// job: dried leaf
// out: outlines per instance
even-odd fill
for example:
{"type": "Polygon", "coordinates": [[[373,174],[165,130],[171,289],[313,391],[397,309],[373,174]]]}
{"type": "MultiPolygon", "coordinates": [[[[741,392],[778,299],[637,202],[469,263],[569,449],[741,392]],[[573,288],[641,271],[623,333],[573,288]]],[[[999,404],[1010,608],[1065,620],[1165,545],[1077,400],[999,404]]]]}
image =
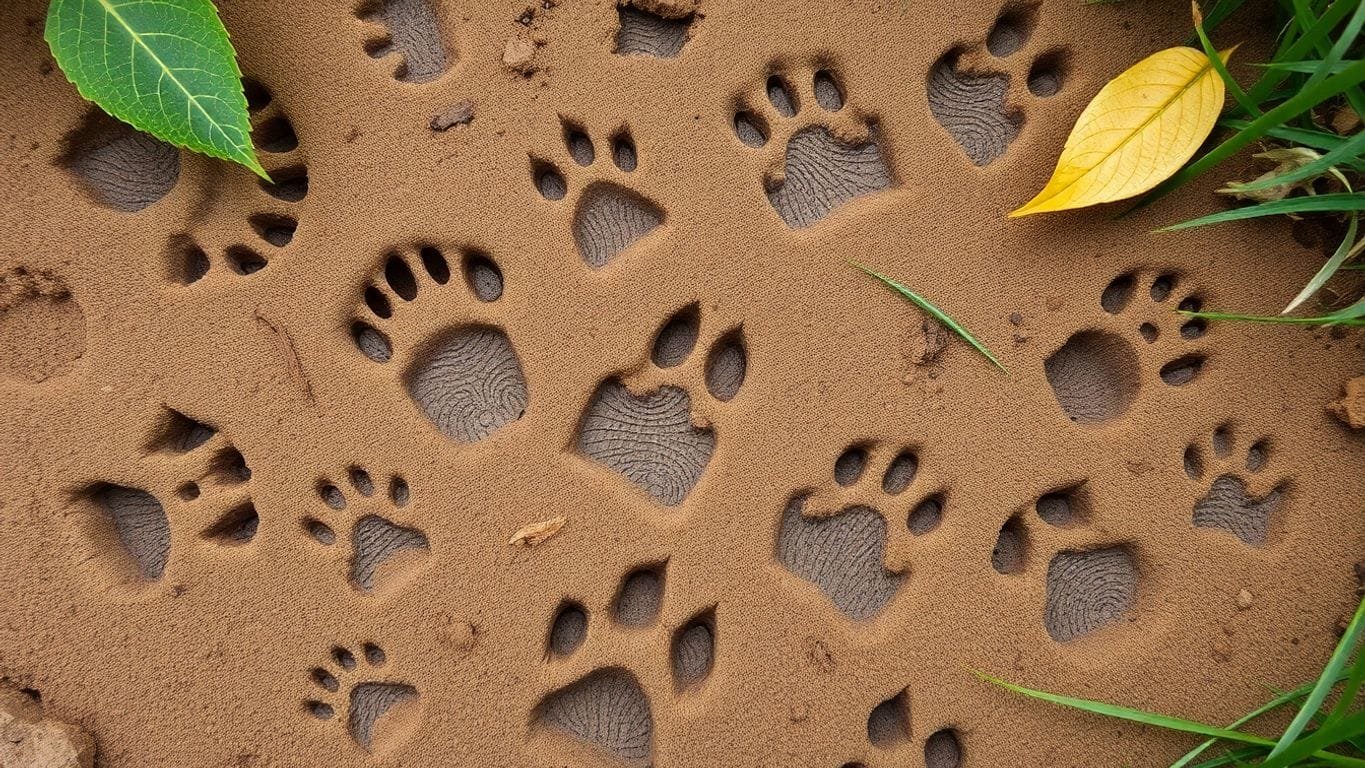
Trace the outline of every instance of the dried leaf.
{"type": "Polygon", "coordinates": [[[559,533],[567,523],[567,516],[560,515],[550,519],[529,524],[518,530],[508,542],[509,546],[528,548],[538,546],[559,533]]]}
{"type": "Polygon", "coordinates": [[[1320,159],[1321,155],[1314,150],[1306,147],[1292,147],[1272,150],[1257,154],[1253,157],[1277,163],[1275,167],[1250,182],[1232,181],[1216,191],[1221,194],[1229,195],[1237,199],[1265,202],[1283,199],[1296,190],[1300,190],[1310,194],[1314,193],[1313,184],[1316,178],[1303,179],[1293,183],[1276,185],[1254,189],[1244,189],[1256,183],[1295,171],[1320,159]]]}
{"type": "MultiPolygon", "coordinates": [[[[1177,47],[1153,53],[1108,83],[1082,112],[1067,140],[1050,181],[1033,199],[1009,215],[1013,217],[1078,208],[1125,199],[1146,192],[1174,174],[1193,156],[1213,128],[1225,101],[1225,85],[1203,52],[1189,47],[1177,47]]],[[[1231,49],[1221,55],[1225,62],[1231,54],[1231,49]]]]}

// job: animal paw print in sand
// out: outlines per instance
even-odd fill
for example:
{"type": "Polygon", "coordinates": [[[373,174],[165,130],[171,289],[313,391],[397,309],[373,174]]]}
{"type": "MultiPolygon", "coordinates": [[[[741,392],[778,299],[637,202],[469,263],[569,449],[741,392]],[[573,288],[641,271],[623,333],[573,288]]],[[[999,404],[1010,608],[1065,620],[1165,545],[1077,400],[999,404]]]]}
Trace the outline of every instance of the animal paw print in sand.
{"type": "Polygon", "coordinates": [[[1100,424],[1119,418],[1126,413],[1146,387],[1158,380],[1168,386],[1185,386],[1198,378],[1207,359],[1198,343],[1208,329],[1204,320],[1187,318],[1172,310],[1199,311],[1203,301],[1192,292],[1173,302],[1171,297],[1183,292],[1180,277],[1173,273],[1163,273],[1152,277],[1129,272],[1114,279],[1102,293],[1099,303],[1104,319],[1076,333],[1045,361],[1045,374],[1062,411],[1075,423],[1100,424]]]}
{"type": "Polygon", "coordinates": [[[136,213],[158,202],[173,190],[179,181],[181,169],[180,151],[175,147],[109,116],[97,107],[88,111],[81,125],[66,138],[66,149],[61,161],[88,195],[96,202],[110,209],[125,213],[136,213]]]}
{"type": "Polygon", "coordinates": [[[303,702],[304,711],[322,721],[336,720],[340,711],[345,709],[345,727],[352,740],[366,752],[377,753],[388,752],[400,744],[411,734],[420,718],[420,697],[416,688],[408,683],[392,680],[385,671],[388,661],[385,651],[375,643],[363,643],[359,657],[347,648],[336,646],[331,649],[329,663],[313,668],[308,674],[314,689],[311,697],[303,702]]]}
{"type": "MultiPolygon", "coordinates": [[[[696,14],[691,12],[673,13],[666,17],[653,12],[667,9],[661,5],[648,9],[625,3],[617,6],[619,26],[615,38],[614,53],[623,56],[647,56],[661,58],[674,58],[679,56],[688,39],[696,14]]],[[[652,4],[640,3],[647,6],[652,4]]]]}
{"type": "Polygon", "coordinates": [[[252,473],[241,454],[211,426],[170,410],[152,440],[145,464],[133,479],[91,484],[81,495],[92,502],[93,514],[88,516],[87,532],[97,561],[115,582],[140,587],[160,582],[166,574],[172,552],[184,553],[197,543],[225,547],[240,547],[250,543],[257,534],[260,519],[247,490],[252,473]],[[170,526],[171,517],[178,521],[197,521],[198,534],[186,534],[170,526]]]}
{"type": "MultiPolygon", "coordinates": [[[[867,718],[867,739],[872,749],[867,759],[846,763],[842,768],[867,768],[888,757],[895,761],[886,764],[906,764],[910,761],[907,752],[916,742],[911,729],[910,713],[911,701],[909,689],[903,689],[874,707],[867,718]]],[[[942,728],[932,733],[922,742],[925,768],[960,768],[962,749],[956,729],[942,728]]]]}
{"type": "Polygon", "coordinates": [[[1206,490],[1193,506],[1192,521],[1195,526],[1220,529],[1234,535],[1245,544],[1259,546],[1266,543],[1276,514],[1284,502],[1289,483],[1282,479],[1264,482],[1259,478],[1270,460],[1269,442],[1261,439],[1242,449],[1234,435],[1232,425],[1223,425],[1215,430],[1209,443],[1211,455],[1200,445],[1190,445],[1184,453],[1184,469],[1188,477],[1206,490]]]}
{"type": "MultiPolygon", "coordinates": [[[[342,549],[349,552],[348,579],[353,588],[365,595],[392,590],[415,574],[426,561],[430,548],[426,535],[416,528],[401,525],[391,520],[410,502],[411,492],[405,480],[398,476],[391,477],[381,494],[369,472],[359,467],[351,467],[345,475],[352,492],[350,496],[328,478],[319,479],[316,492],[324,505],[342,516],[349,525],[350,544],[342,549]]],[[[309,516],[302,520],[303,530],[316,542],[330,548],[338,542],[336,527],[317,517],[309,516]]],[[[338,514],[328,514],[326,518],[334,520],[338,514]]]]}
{"type": "MultiPolygon", "coordinates": [[[[985,166],[1002,156],[1019,133],[1024,121],[1023,111],[1016,105],[1028,98],[1022,93],[1011,93],[1015,67],[1016,55],[1027,46],[1036,23],[1037,5],[1008,7],[1000,14],[986,39],[983,52],[980,46],[953,49],[939,59],[929,73],[927,85],[928,106],[934,118],[961,147],[975,165],[985,166]]],[[[1051,97],[1061,90],[1064,77],[1062,51],[1049,51],[1031,60],[1024,78],[1028,94],[1040,98],[1051,97]]]]}
{"type": "Polygon", "coordinates": [[[417,248],[391,251],[371,284],[364,290],[363,303],[350,331],[357,347],[369,360],[400,372],[407,393],[436,428],[452,440],[473,444],[521,418],[530,401],[521,363],[508,336],[493,323],[504,288],[503,273],[488,255],[471,249],[463,253],[454,271],[443,250],[426,244],[417,248]],[[452,325],[450,317],[471,314],[480,318],[452,325]]]}
{"type": "Polygon", "coordinates": [[[923,492],[918,486],[909,494],[921,470],[918,456],[909,449],[891,454],[880,447],[860,444],[847,448],[835,461],[833,472],[834,486],[795,494],[783,514],[776,547],[778,561],[794,574],[818,587],[846,617],[859,621],[870,619],[882,612],[903,584],[909,564],[912,538],[929,534],[940,526],[946,501],[942,492],[923,492]],[[905,525],[887,523],[900,519],[892,515],[904,509],[905,525]],[[880,472],[867,472],[869,465],[885,463],[880,472]]]}
{"type": "Polygon", "coordinates": [[[440,19],[435,8],[430,0],[365,0],[357,6],[356,15],[365,25],[365,50],[371,58],[390,63],[392,76],[397,80],[413,83],[427,82],[442,76],[452,65],[453,56],[448,53],[441,31],[440,19]]]}
{"type": "Polygon", "coordinates": [[[1010,518],[1000,529],[991,557],[992,567],[1001,575],[1038,577],[1033,550],[1054,551],[1045,575],[1043,624],[1050,637],[1057,642],[1069,642],[1121,620],[1130,614],[1137,601],[1139,573],[1131,548],[1125,544],[1102,541],[1089,529],[1092,501],[1084,484],[1043,493],[1034,503],[1032,513],[1021,512],[1010,518]]]}
{"type": "Polygon", "coordinates": [[[654,719],[678,699],[700,689],[708,679],[715,663],[716,617],[714,608],[702,609],[675,623],[661,616],[665,601],[666,564],[651,564],[632,571],[622,581],[612,604],[593,611],[580,602],[564,601],[555,612],[546,641],[546,656],[552,680],[572,680],[544,696],[531,715],[534,730],[565,737],[633,765],[649,765],[654,752],[654,719]],[[623,656],[616,649],[628,640],[636,647],[661,648],[668,626],[673,628],[667,658],[655,653],[631,661],[631,670],[610,660],[623,656]],[[627,636],[636,632],[650,635],[658,641],[642,644],[627,636]]]}
{"type": "MultiPolygon", "coordinates": [[[[694,414],[699,410],[707,417],[738,395],[747,374],[747,353],[742,330],[738,325],[722,332],[709,344],[706,356],[694,355],[702,326],[699,305],[691,304],[670,317],[656,334],[645,381],[665,381],[638,395],[619,378],[609,379],[598,388],[583,417],[576,443],[581,454],[607,467],[666,507],[681,504],[702,477],[718,441],[713,427],[694,424],[694,414]],[[708,398],[696,396],[703,382],[708,398]]],[[[714,423],[714,418],[704,418],[707,425],[714,423]]]]}
{"type": "Polygon", "coordinates": [[[306,197],[309,189],[309,179],[293,126],[265,86],[248,79],[244,83],[251,119],[253,142],[272,181],[236,175],[210,179],[217,188],[215,193],[225,206],[239,205],[254,212],[245,217],[254,237],[246,238],[240,221],[231,217],[202,217],[194,232],[173,237],[168,250],[168,275],[175,284],[186,285],[195,283],[209,275],[215,263],[223,263],[232,273],[245,276],[264,269],[272,256],[291,243],[299,226],[294,207],[306,197]]]}
{"type": "Polygon", "coordinates": [[[629,175],[636,171],[639,161],[635,143],[626,130],[617,131],[606,143],[611,157],[610,164],[598,157],[599,148],[581,127],[566,123],[563,132],[567,153],[573,165],[536,158],[532,159],[532,177],[539,194],[551,203],[574,197],[572,229],[577,248],[584,262],[594,269],[603,267],[664,223],[665,213],[655,203],[626,186],[629,175]],[[582,185],[569,183],[574,174],[573,166],[594,177],[582,185]]]}
{"type": "Polygon", "coordinates": [[[763,186],[770,204],[790,229],[811,227],[849,201],[896,186],[879,144],[876,123],[847,105],[844,89],[830,69],[811,73],[801,73],[802,86],[798,91],[795,73],[773,73],[767,78],[763,102],[755,100],[733,115],[733,128],[740,143],[755,149],[764,149],[763,186]]]}

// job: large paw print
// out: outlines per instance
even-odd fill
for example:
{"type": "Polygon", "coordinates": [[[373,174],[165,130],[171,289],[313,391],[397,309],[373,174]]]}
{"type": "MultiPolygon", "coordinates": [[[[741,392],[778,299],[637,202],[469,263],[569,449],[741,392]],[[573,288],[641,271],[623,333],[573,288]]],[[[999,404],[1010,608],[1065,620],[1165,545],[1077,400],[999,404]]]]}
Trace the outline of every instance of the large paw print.
{"type": "Polygon", "coordinates": [[[1171,310],[1198,311],[1203,301],[1193,292],[1172,303],[1171,298],[1182,291],[1180,276],[1170,272],[1153,275],[1126,273],[1112,280],[1102,293],[1099,304],[1104,320],[1077,332],[1045,361],[1045,374],[1062,411],[1075,423],[1096,424],[1108,422],[1123,416],[1148,386],[1150,378],[1172,387],[1186,386],[1200,377],[1207,358],[1199,342],[1207,331],[1204,319],[1187,319],[1171,310]]]}
{"type": "MultiPolygon", "coordinates": [[[[345,548],[350,552],[348,571],[350,584],[358,591],[367,595],[389,590],[406,581],[425,564],[430,548],[427,536],[415,527],[404,527],[390,519],[409,503],[411,492],[406,480],[397,476],[390,478],[384,493],[379,494],[372,476],[363,468],[353,467],[345,474],[354,495],[349,499],[344,491],[329,479],[320,479],[317,484],[318,496],[325,506],[348,519],[350,546],[345,548]]],[[[318,517],[308,516],[303,519],[302,528],[315,542],[330,547],[337,543],[338,536],[333,526],[318,517]]]]}
{"type": "MultiPolygon", "coordinates": [[[[694,303],[674,314],[659,328],[653,345],[650,376],[672,382],[638,395],[618,378],[609,379],[598,388],[583,418],[577,440],[578,452],[607,467],[666,507],[680,505],[699,481],[711,459],[717,439],[714,427],[693,424],[694,408],[709,410],[725,405],[739,394],[747,373],[748,357],[741,327],[725,329],[712,340],[702,364],[694,354],[702,327],[700,308],[694,303]],[[699,395],[703,381],[709,403],[699,395]]],[[[706,424],[715,424],[715,418],[705,418],[706,424]]]]}
{"type": "MultiPolygon", "coordinates": [[[[1011,95],[1011,83],[1019,73],[1012,75],[1014,55],[1025,49],[1032,35],[1038,8],[1037,4],[1023,7],[1011,7],[1002,12],[986,38],[983,52],[981,44],[967,48],[956,48],[943,55],[930,71],[927,84],[928,106],[935,119],[962,148],[975,165],[985,166],[1002,156],[1017,136],[1025,120],[1024,111],[1017,104],[1026,100],[1024,93],[1011,95]]],[[[1052,96],[1061,91],[1064,75],[1062,51],[1048,51],[1032,60],[1024,77],[1028,94],[1039,99],[1052,96]]]]}
{"type": "Polygon", "coordinates": [[[336,646],[331,649],[329,663],[312,669],[308,674],[315,691],[303,703],[303,710],[318,720],[329,721],[336,717],[339,709],[346,708],[345,727],[353,742],[368,752],[387,752],[397,746],[411,734],[420,716],[420,697],[416,688],[410,684],[390,680],[383,670],[388,661],[385,651],[375,643],[363,643],[359,657],[348,648],[336,646]]]}
{"type": "Polygon", "coordinates": [[[777,544],[777,559],[791,572],[819,588],[846,617],[862,621],[878,615],[898,592],[909,566],[910,538],[925,535],[937,529],[944,513],[945,495],[941,492],[924,492],[915,484],[920,471],[919,456],[907,449],[887,455],[887,451],[860,444],[849,447],[835,460],[833,477],[835,487],[796,493],[783,513],[777,544]],[[870,461],[886,462],[879,473],[866,472],[870,461]],[[903,529],[892,510],[905,510],[903,529]],[[900,499],[915,487],[909,505],[900,499]]]}
{"type": "Polygon", "coordinates": [[[648,765],[655,751],[654,722],[676,699],[699,689],[708,680],[715,662],[716,617],[714,607],[699,610],[673,625],[661,618],[665,602],[666,563],[645,565],[625,575],[611,604],[593,612],[576,600],[565,600],[556,611],[546,639],[546,657],[552,677],[574,680],[545,694],[533,712],[532,720],[535,730],[566,736],[631,764],[648,765]],[[668,659],[651,658],[636,664],[635,671],[608,662],[623,632],[664,632],[667,625],[677,627],[672,631],[668,659]],[[605,613],[605,619],[592,618],[605,613]]]}
{"type": "Polygon", "coordinates": [[[810,88],[797,92],[786,74],[774,73],[767,78],[763,102],[756,100],[733,116],[734,131],[740,143],[755,149],[764,149],[763,186],[769,202],[789,228],[798,229],[814,225],[846,202],[893,187],[895,182],[878,142],[875,123],[847,106],[844,90],[830,69],[806,74],[810,88]]]}
{"type": "Polygon", "coordinates": [[[577,248],[584,262],[594,269],[603,267],[664,223],[665,214],[659,206],[627,186],[627,177],[636,171],[640,161],[634,141],[625,129],[616,132],[606,143],[614,170],[598,157],[598,147],[583,128],[567,123],[562,127],[566,150],[572,165],[536,158],[532,162],[533,181],[541,196],[552,203],[574,197],[572,229],[577,248]],[[574,165],[591,177],[584,185],[569,184],[574,165]]]}
{"type": "Polygon", "coordinates": [[[357,349],[370,360],[401,372],[408,395],[439,432],[460,443],[476,443],[521,418],[529,404],[529,393],[520,360],[507,334],[493,323],[504,288],[503,272],[488,254],[475,250],[464,251],[458,269],[463,278],[452,285],[452,268],[443,250],[430,244],[411,249],[395,250],[386,255],[382,268],[365,291],[350,332],[357,349]],[[451,316],[457,314],[473,317],[452,327],[451,316]]]}
{"type": "Polygon", "coordinates": [[[1189,478],[1202,486],[1207,482],[1207,489],[1194,505],[1192,519],[1194,526],[1219,529],[1231,533],[1244,543],[1255,546],[1265,545],[1271,530],[1275,515],[1283,504],[1289,483],[1283,479],[1269,483],[1260,482],[1258,477],[1266,468],[1270,460],[1270,447],[1267,441],[1259,440],[1241,450],[1230,425],[1223,425],[1215,430],[1210,441],[1211,455],[1200,445],[1189,445],[1184,455],[1184,469],[1189,478]]]}
{"type": "Polygon", "coordinates": [[[998,573],[1011,577],[1024,574],[1032,578],[1045,578],[1045,598],[1043,624],[1050,637],[1057,642],[1069,642],[1096,631],[1129,615],[1137,601],[1139,573],[1131,547],[1121,543],[1095,541],[1096,535],[1089,530],[1092,502],[1086,487],[1082,484],[1042,494],[1033,505],[1033,514],[1019,513],[1009,519],[1002,527],[991,555],[992,565],[998,573]],[[1038,574],[1033,549],[1055,552],[1049,561],[1045,577],[1038,574]]]}

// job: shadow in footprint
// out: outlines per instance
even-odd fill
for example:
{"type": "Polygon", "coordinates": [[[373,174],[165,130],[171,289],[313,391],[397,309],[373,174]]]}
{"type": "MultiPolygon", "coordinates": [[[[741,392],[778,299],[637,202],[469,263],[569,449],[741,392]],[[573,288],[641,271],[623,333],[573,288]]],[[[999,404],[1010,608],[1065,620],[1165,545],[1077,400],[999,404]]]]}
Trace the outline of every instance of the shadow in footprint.
{"type": "Polygon", "coordinates": [[[612,668],[597,671],[548,695],[535,711],[533,719],[537,726],[564,733],[632,764],[646,764],[653,752],[653,718],[649,700],[633,675],[626,670],[612,668]]]}

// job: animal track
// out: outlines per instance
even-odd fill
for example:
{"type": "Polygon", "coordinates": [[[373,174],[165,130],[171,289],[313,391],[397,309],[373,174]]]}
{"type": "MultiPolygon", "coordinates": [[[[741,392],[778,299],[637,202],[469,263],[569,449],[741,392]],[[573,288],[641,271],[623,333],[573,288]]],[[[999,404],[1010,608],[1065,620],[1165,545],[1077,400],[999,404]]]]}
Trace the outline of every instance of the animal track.
{"type": "Polygon", "coordinates": [[[532,177],[538,191],[547,201],[561,201],[572,193],[575,197],[572,229],[576,245],[583,260],[593,269],[603,267],[650,233],[664,224],[665,214],[657,204],[624,185],[626,177],[637,169],[639,161],[636,145],[627,130],[617,131],[608,141],[614,171],[598,158],[598,148],[582,127],[565,122],[563,132],[567,152],[574,165],[612,178],[597,178],[579,189],[571,190],[566,173],[562,169],[570,166],[532,157],[532,177]]]}
{"type": "Polygon", "coordinates": [[[1224,424],[1215,430],[1211,438],[1212,461],[1202,446],[1190,445],[1184,453],[1184,468],[1188,477],[1202,485],[1208,475],[1221,470],[1208,485],[1207,490],[1195,503],[1192,515],[1193,524],[1198,527],[1217,528],[1231,533],[1246,544],[1257,546],[1266,544],[1274,517],[1283,503],[1288,487],[1287,481],[1279,481],[1259,496],[1254,495],[1255,477],[1267,467],[1270,456],[1270,445],[1262,439],[1245,448],[1244,461],[1238,464],[1234,452],[1235,442],[1232,427],[1224,424]]]}
{"type": "MultiPolygon", "coordinates": [[[[1123,416],[1141,393],[1149,368],[1155,367],[1158,379],[1169,386],[1185,386],[1200,377],[1207,356],[1193,343],[1203,337],[1207,328],[1204,320],[1184,318],[1168,309],[1168,302],[1180,286],[1180,278],[1175,273],[1162,273],[1148,280],[1139,273],[1126,273],[1114,279],[1103,291],[1099,303],[1107,320],[1075,333],[1045,361],[1045,374],[1060,408],[1074,423],[1101,424],[1123,416]],[[1129,309],[1140,283],[1147,286],[1141,309],[1129,309]]],[[[1193,292],[1178,301],[1177,310],[1198,311],[1203,301],[1193,292]]]]}
{"type": "MultiPolygon", "coordinates": [[[[975,165],[985,166],[1002,156],[1016,137],[1024,122],[1023,110],[1012,104],[1025,98],[1023,94],[1011,95],[1010,58],[1027,47],[1035,26],[1038,8],[1037,4],[1025,6],[1009,6],[1000,14],[982,46],[954,49],[943,55],[930,70],[927,83],[927,97],[929,108],[936,121],[963,149],[975,165]]],[[[1032,61],[1025,78],[1027,92],[1035,97],[1047,98],[1061,91],[1065,74],[1063,66],[1064,54],[1060,51],[1048,51],[1032,61]]]]}
{"type": "Polygon", "coordinates": [[[200,528],[199,539],[234,548],[251,542],[258,532],[259,516],[244,487],[252,474],[242,455],[212,427],[170,410],[151,442],[148,457],[154,481],[148,488],[105,482],[93,483],[82,492],[97,510],[91,518],[88,530],[96,558],[116,579],[131,584],[147,584],[162,580],[177,537],[173,533],[165,505],[172,504],[176,520],[207,518],[210,522],[200,528]]]}
{"type": "Polygon", "coordinates": [[[473,250],[466,251],[457,267],[462,274],[458,287],[450,285],[453,271],[442,250],[426,244],[410,251],[390,251],[379,273],[364,291],[363,304],[350,330],[358,349],[373,362],[400,367],[408,394],[434,426],[446,436],[461,443],[477,442],[521,418],[530,400],[522,366],[511,342],[503,331],[489,323],[467,322],[450,327],[448,313],[435,305],[451,291],[467,292],[488,315],[505,292],[502,270],[487,254],[473,250]],[[429,291],[431,298],[419,302],[429,291]]]}
{"type": "Polygon", "coordinates": [[[452,62],[444,44],[439,17],[430,0],[364,0],[357,9],[356,16],[369,25],[365,49],[372,58],[391,61],[393,78],[404,82],[421,83],[437,79],[452,66],[452,62]]]}
{"type": "Polygon", "coordinates": [[[0,377],[36,384],[65,374],[85,352],[85,320],[83,311],[61,279],[48,271],[32,271],[21,267],[0,274],[0,377]]]}
{"type": "Polygon", "coordinates": [[[391,750],[409,736],[419,716],[415,711],[420,705],[420,697],[416,688],[409,684],[388,679],[382,672],[388,661],[386,653],[376,644],[364,643],[359,657],[348,649],[338,646],[331,648],[331,663],[313,668],[309,674],[312,684],[318,689],[317,698],[304,700],[303,707],[307,713],[320,720],[333,720],[341,704],[336,699],[344,698],[346,710],[346,729],[353,741],[367,752],[379,752],[391,750]],[[365,680],[350,681],[363,664],[365,680]]]}
{"type": "Polygon", "coordinates": [[[920,468],[918,456],[908,449],[878,460],[887,462],[880,472],[868,474],[869,462],[883,452],[861,443],[848,447],[834,462],[833,477],[836,488],[798,492],[789,502],[783,514],[776,545],[777,560],[791,572],[817,586],[848,618],[859,621],[873,618],[885,608],[905,581],[907,538],[929,534],[941,524],[946,499],[942,493],[913,493],[914,503],[907,508],[899,498],[914,484],[920,468]],[[894,509],[906,509],[904,534],[887,530],[894,509]],[[888,541],[895,542],[896,556],[887,558],[888,541]],[[876,489],[866,487],[869,478],[879,484],[876,489]],[[894,570],[887,568],[888,560],[895,561],[894,570]]]}
{"type": "Polygon", "coordinates": [[[601,655],[609,654],[611,642],[618,633],[636,631],[660,632],[665,596],[666,563],[644,565],[630,572],[622,580],[612,604],[592,613],[579,602],[561,602],[551,623],[546,644],[546,658],[563,671],[555,676],[574,680],[545,694],[532,714],[532,725],[538,730],[562,734],[631,764],[648,764],[653,754],[655,710],[647,690],[661,692],[665,686],[655,684],[671,679],[674,698],[698,690],[708,679],[715,663],[716,619],[714,607],[698,611],[672,631],[669,658],[644,661],[639,670],[645,681],[624,666],[599,665],[601,655]],[[596,642],[590,652],[585,647],[593,614],[607,614],[606,626],[598,627],[596,642]]]}
{"type": "Polygon", "coordinates": [[[691,13],[669,17],[665,17],[650,11],[628,5],[617,5],[619,25],[615,40],[614,52],[619,55],[642,55],[663,58],[674,58],[678,56],[688,39],[691,25],[696,17],[691,13]]]}
{"type": "Polygon", "coordinates": [[[722,406],[739,394],[747,373],[747,351],[742,330],[738,325],[720,333],[711,344],[701,367],[693,355],[702,326],[699,305],[691,304],[671,316],[657,331],[651,355],[652,370],[660,375],[678,369],[673,379],[693,379],[693,384],[666,384],[637,396],[618,378],[609,379],[599,386],[584,415],[577,438],[578,451],[609,468],[665,506],[680,505],[700,479],[710,460],[717,440],[714,428],[693,423],[694,409],[699,406],[706,411],[722,406]],[[710,399],[694,398],[699,371],[710,399]]]}
{"type": "Polygon", "coordinates": [[[298,139],[288,118],[267,89],[256,81],[245,79],[244,83],[252,124],[252,137],[263,165],[271,176],[272,183],[259,178],[254,182],[266,196],[248,202],[257,211],[245,218],[254,236],[249,244],[243,242],[243,233],[234,226],[222,231],[211,229],[212,219],[195,234],[182,234],[172,238],[167,250],[168,275],[173,282],[182,285],[194,284],[207,276],[216,262],[222,261],[231,272],[244,276],[260,271],[268,265],[270,252],[284,248],[292,242],[299,225],[292,208],[306,197],[309,189],[309,178],[299,150],[298,139]]]}
{"type": "Polygon", "coordinates": [[[83,125],[68,137],[63,163],[96,202],[114,210],[129,213],[141,211],[165,197],[178,183],[180,171],[180,153],[177,148],[111,117],[97,107],[87,113],[83,125]]]}
{"type": "Polygon", "coordinates": [[[764,107],[756,100],[735,113],[732,126],[740,143],[755,149],[774,147],[784,155],[770,158],[773,166],[765,175],[763,184],[768,200],[789,228],[798,229],[812,226],[849,201],[896,186],[878,141],[877,124],[846,105],[846,95],[834,72],[823,69],[811,74],[809,89],[795,90],[786,75],[774,73],[766,79],[764,107]]]}
{"type": "Polygon", "coordinates": [[[1067,543],[1090,537],[1086,529],[1091,517],[1091,500],[1084,484],[1045,493],[1034,504],[1034,515],[1016,514],[1002,526],[991,557],[994,569],[1001,574],[1016,575],[1034,570],[1031,553],[1037,536],[1047,548],[1057,550],[1048,564],[1043,623],[1049,635],[1057,642],[1068,642],[1093,632],[1124,617],[1136,604],[1139,574],[1134,556],[1126,545],[1105,544],[1070,547],[1067,543]],[[1041,528],[1032,522],[1031,516],[1044,523],[1041,528]]]}
{"type": "MultiPolygon", "coordinates": [[[[349,500],[339,486],[324,478],[317,482],[317,493],[322,502],[333,511],[348,511],[347,517],[351,519],[349,581],[354,588],[364,594],[386,591],[414,574],[425,561],[430,549],[428,539],[422,531],[393,522],[390,518],[410,502],[410,489],[403,477],[395,476],[389,479],[385,493],[378,497],[374,480],[364,468],[352,467],[347,473],[348,484],[361,498],[349,500]]],[[[319,518],[310,516],[302,520],[302,528],[316,542],[331,547],[339,539],[334,528],[319,518]]]]}

